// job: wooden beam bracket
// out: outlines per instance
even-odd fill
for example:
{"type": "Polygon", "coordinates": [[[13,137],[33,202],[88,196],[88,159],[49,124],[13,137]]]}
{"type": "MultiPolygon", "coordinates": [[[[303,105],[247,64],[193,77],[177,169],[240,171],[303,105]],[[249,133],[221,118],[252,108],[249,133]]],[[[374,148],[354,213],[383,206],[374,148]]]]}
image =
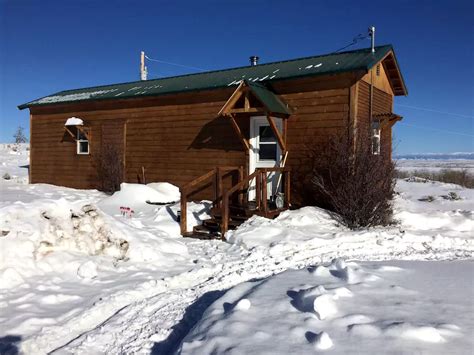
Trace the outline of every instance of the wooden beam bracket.
{"type": "Polygon", "coordinates": [[[286,145],[283,138],[281,133],[276,125],[274,120],[273,119],[270,114],[267,114],[267,119],[276,137],[281,149],[284,155],[286,152],[286,145]]]}
{"type": "Polygon", "coordinates": [[[250,145],[248,141],[243,134],[240,128],[233,115],[231,114],[228,116],[231,122],[233,127],[242,143],[247,152],[248,151],[250,150],[250,145]]]}

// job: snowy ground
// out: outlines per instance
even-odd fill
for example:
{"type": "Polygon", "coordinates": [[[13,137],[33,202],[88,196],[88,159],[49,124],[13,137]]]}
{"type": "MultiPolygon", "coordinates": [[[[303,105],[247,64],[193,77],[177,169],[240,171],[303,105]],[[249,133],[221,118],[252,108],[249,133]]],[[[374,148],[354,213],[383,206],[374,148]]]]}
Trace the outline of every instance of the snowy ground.
{"type": "Polygon", "coordinates": [[[28,183],[29,151],[29,144],[15,144],[11,143],[5,144],[0,143],[0,179],[5,180],[4,177],[10,176],[10,180],[19,183],[28,183]]]}
{"type": "Polygon", "coordinates": [[[471,275],[474,271],[473,261],[437,262],[404,261],[345,263],[340,258],[325,266],[321,265],[300,270],[290,270],[273,277],[241,284],[233,288],[218,299],[205,311],[200,321],[186,337],[181,347],[181,354],[307,354],[327,350],[334,354],[361,354],[388,353],[411,354],[419,353],[432,354],[470,354],[473,349],[472,335],[474,331],[472,316],[474,297],[473,278],[459,278],[458,274],[471,275]]]}
{"type": "MultiPolygon", "coordinates": [[[[266,313],[270,325],[286,315],[295,322],[275,328],[275,332],[285,331],[285,326],[296,328],[290,339],[297,353],[324,346],[329,335],[335,352],[341,352],[364,338],[364,344],[380,350],[380,344],[399,344],[405,350],[442,352],[448,348],[462,351],[474,346],[471,340],[473,327],[472,286],[473,267],[471,261],[427,262],[421,260],[471,260],[473,255],[473,191],[449,184],[399,181],[395,206],[400,225],[354,232],[337,225],[325,211],[315,208],[287,211],[274,221],[254,217],[236,231],[229,234],[229,243],[182,239],[176,222],[177,204],[166,207],[147,205],[144,200],[171,202],[177,198],[175,188],[164,183],[147,186],[125,185],[120,193],[109,198],[98,191],[70,189],[43,184],[25,185],[27,169],[17,167],[28,164],[27,155],[12,155],[6,146],[0,146],[0,167],[8,169],[19,177],[13,180],[0,180],[0,353],[18,349],[28,354],[44,354],[50,352],[61,354],[145,353],[166,354],[176,350],[187,335],[182,352],[207,353],[199,344],[199,329],[211,329],[206,313],[225,329],[234,320],[235,333],[244,330],[242,335],[261,334],[261,353],[276,353],[266,338],[267,331],[245,330],[266,313]],[[293,299],[286,292],[322,285],[329,295],[321,298],[336,310],[323,321],[317,310],[299,310],[290,304],[300,302],[299,296],[293,299]],[[327,269],[336,275],[319,276],[306,267],[330,262],[334,258],[362,261],[345,271],[333,265],[327,269]],[[333,286],[349,289],[353,297],[334,295],[333,286]],[[257,316],[232,319],[241,306],[243,312],[257,312],[257,316]],[[259,295],[272,293],[270,289],[276,290],[266,303],[258,303],[259,295]],[[245,301],[238,307],[228,308],[241,298],[249,298],[251,307],[245,301]],[[349,333],[349,337],[342,336],[351,324],[362,324],[349,333]],[[417,302],[426,303],[426,311],[415,312],[417,302]],[[284,301],[288,304],[281,315],[274,310],[284,301]],[[420,260],[406,263],[380,260],[420,260]],[[451,199],[453,191],[461,199],[451,199]],[[212,314],[213,307],[223,312],[212,314]],[[368,309],[370,304],[378,306],[373,310],[368,309]],[[439,342],[425,341],[438,337],[439,342]],[[348,317],[345,322],[334,319],[348,317]],[[280,276],[265,278],[283,272],[280,276]]],[[[221,346],[231,345],[240,337],[222,338],[217,334],[205,342],[217,345],[218,352],[247,353],[244,342],[232,351],[221,346]]],[[[190,204],[188,219],[193,224],[206,217],[209,203],[190,204]]]]}

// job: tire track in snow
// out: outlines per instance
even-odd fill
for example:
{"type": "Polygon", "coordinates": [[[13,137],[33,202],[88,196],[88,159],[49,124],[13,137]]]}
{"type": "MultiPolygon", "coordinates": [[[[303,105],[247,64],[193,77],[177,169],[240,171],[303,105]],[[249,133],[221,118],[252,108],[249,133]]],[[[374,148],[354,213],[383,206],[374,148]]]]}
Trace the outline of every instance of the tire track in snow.
{"type": "MultiPolygon", "coordinates": [[[[57,354],[85,353],[89,354],[108,353],[149,353],[154,344],[166,340],[183,318],[187,309],[203,296],[210,292],[228,289],[240,283],[254,279],[267,277],[291,268],[301,268],[323,262],[327,262],[336,257],[342,257],[358,260],[369,260],[373,261],[390,259],[409,260],[444,260],[464,258],[472,258],[474,250],[474,243],[465,239],[408,235],[401,235],[382,233],[382,235],[368,237],[363,235],[341,235],[332,240],[312,239],[295,249],[286,250],[283,255],[272,256],[265,250],[254,249],[244,260],[231,261],[215,269],[204,281],[202,277],[191,281],[189,275],[178,275],[169,281],[170,288],[162,293],[131,304],[124,308],[98,327],[94,327],[66,345],[58,349],[57,354]]],[[[189,325],[175,331],[176,341],[182,340],[193,324],[189,325]]]]}

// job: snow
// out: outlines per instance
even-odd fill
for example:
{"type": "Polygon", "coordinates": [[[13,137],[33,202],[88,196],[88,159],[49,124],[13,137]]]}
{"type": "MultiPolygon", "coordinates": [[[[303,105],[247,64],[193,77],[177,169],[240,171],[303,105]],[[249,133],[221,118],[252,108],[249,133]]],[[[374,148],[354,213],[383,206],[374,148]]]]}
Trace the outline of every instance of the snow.
{"type": "Polygon", "coordinates": [[[70,117],[72,118],[68,118],[65,124],[65,126],[70,126],[83,125],[83,120],[79,118],[75,117],[70,117]]]}
{"type": "MultiPolygon", "coordinates": [[[[327,211],[310,207],[283,213],[275,221],[254,217],[228,235],[229,243],[181,238],[177,221],[179,188],[163,181],[146,185],[123,184],[120,191],[110,197],[96,190],[79,190],[45,184],[27,184],[28,146],[24,145],[19,149],[0,144],[0,170],[16,177],[10,180],[0,179],[0,352],[11,349],[27,354],[64,353],[171,353],[182,344],[183,351],[211,349],[242,339],[235,352],[249,344],[250,335],[258,353],[275,353],[291,346],[291,353],[322,351],[342,352],[356,346],[373,352],[381,346],[410,351],[416,349],[437,353],[452,349],[461,353],[472,344],[472,302],[469,309],[466,302],[472,299],[472,261],[474,247],[472,236],[472,190],[449,184],[412,181],[398,181],[395,208],[400,224],[385,228],[351,231],[338,225],[327,211]],[[205,333],[206,342],[194,337],[200,329],[211,329],[205,314],[224,326],[205,333]],[[456,192],[462,199],[445,199],[450,192],[456,192]],[[433,202],[420,201],[425,194],[435,196],[433,202]],[[214,314],[209,310],[220,302],[222,307],[214,314]],[[292,299],[287,293],[293,290],[299,297],[292,299]],[[260,323],[271,326],[270,330],[257,327],[260,323]],[[273,334],[288,331],[281,339],[273,334]],[[123,214],[123,207],[135,212],[123,214]],[[267,292],[266,285],[272,285],[273,292],[267,292]]],[[[188,203],[188,230],[208,217],[210,202],[188,203]]]]}
{"type": "Polygon", "coordinates": [[[1,185],[8,184],[15,183],[24,184],[28,183],[29,153],[29,144],[17,144],[11,143],[9,144],[0,144],[0,178],[3,182],[0,185],[0,195],[2,195],[1,185]],[[5,180],[6,174],[11,177],[9,180],[5,180]]]}
{"type": "Polygon", "coordinates": [[[465,276],[474,273],[474,263],[470,261],[440,262],[413,261],[369,262],[346,262],[336,259],[331,262],[317,267],[328,271],[323,275],[315,275],[313,267],[297,270],[290,270],[266,279],[244,283],[232,288],[210,305],[197,323],[185,338],[180,349],[180,354],[211,354],[231,352],[237,354],[303,354],[330,349],[332,354],[343,354],[354,353],[369,354],[394,351],[398,353],[469,354],[474,344],[472,337],[474,326],[472,319],[474,290],[471,278],[465,276]],[[358,282],[350,282],[344,276],[349,271],[357,277],[358,282]],[[243,302],[253,306],[243,309],[239,305],[243,302]]]}
{"type": "Polygon", "coordinates": [[[73,94],[61,95],[56,95],[45,97],[35,101],[35,103],[40,104],[52,103],[63,102],[75,101],[91,99],[98,96],[114,92],[119,89],[107,89],[105,90],[98,90],[90,92],[86,92],[73,94]]]}

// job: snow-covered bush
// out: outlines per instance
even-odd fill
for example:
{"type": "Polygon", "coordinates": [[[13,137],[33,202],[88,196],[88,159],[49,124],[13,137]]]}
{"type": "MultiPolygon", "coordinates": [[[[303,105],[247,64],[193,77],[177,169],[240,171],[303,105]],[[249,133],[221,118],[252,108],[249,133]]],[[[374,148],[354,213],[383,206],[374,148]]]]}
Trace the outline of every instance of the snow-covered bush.
{"type": "Polygon", "coordinates": [[[1,177],[5,180],[10,180],[11,178],[10,174],[7,172],[1,177]]]}
{"type": "Polygon", "coordinates": [[[323,153],[319,150],[314,152],[314,170],[312,176],[312,186],[316,196],[315,201],[335,212],[335,218],[341,223],[352,229],[380,225],[386,225],[392,222],[392,199],[394,195],[395,181],[395,170],[394,163],[384,155],[373,155],[368,140],[361,138],[354,141],[350,138],[333,136],[328,144],[327,148],[323,153]]]}

